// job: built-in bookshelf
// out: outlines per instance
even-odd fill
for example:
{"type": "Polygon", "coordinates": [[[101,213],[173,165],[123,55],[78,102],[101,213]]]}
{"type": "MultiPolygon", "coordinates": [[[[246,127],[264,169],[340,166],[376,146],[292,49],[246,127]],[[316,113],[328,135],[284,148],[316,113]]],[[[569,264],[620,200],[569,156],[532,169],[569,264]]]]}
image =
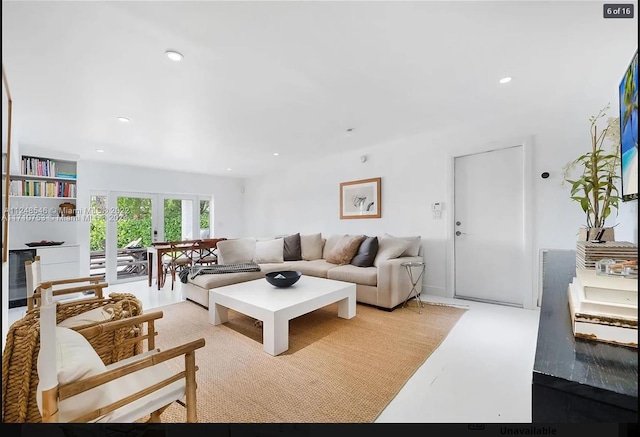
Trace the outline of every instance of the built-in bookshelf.
{"type": "Polygon", "coordinates": [[[77,187],[76,183],[77,175],[77,162],[65,160],[51,159],[43,157],[31,156],[22,156],[20,164],[20,174],[10,174],[10,197],[38,198],[50,198],[71,200],[75,200],[77,195],[77,187]]]}

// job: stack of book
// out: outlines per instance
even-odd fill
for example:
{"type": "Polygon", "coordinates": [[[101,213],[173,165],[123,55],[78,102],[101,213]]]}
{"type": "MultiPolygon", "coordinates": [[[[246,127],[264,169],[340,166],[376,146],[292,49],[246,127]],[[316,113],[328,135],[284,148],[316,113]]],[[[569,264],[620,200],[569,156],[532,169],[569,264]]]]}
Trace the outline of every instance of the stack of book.
{"type": "Polygon", "coordinates": [[[595,270],[577,268],[576,275],[568,289],[568,298],[574,335],[578,338],[594,340],[637,348],[638,344],[638,280],[617,276],[609,276],[597,275],[595,270]]]}
{"type": "Polygon", "coordinates": [[[637,244],[623,241],[608,241],[601,243],[595,243],[579,241],[576,248],[576,268],[581,269],[594,269],[596,262],[602,259],[625,260],[638,260],[638,251],[637,244]]]}

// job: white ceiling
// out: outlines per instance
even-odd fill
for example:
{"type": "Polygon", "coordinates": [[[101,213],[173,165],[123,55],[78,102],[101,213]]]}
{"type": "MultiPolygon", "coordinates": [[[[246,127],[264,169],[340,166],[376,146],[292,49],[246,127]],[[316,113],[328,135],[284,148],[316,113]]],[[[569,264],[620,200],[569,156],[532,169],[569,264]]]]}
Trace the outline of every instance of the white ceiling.
{"type": "Polygon", "coordinates": [[[246,177],[328,153],[362,148],[416,134],[510,115],[518,111],[548,111],[578,103],[589,87],[621,76],[637,46],[637,20],[603,20],[601,2],[305,2],[121,1],[99,2],[46,2],[2,1],[2,56],[14,103],[19,144],[50,148],[92,159],[231,176],[246,177]],[[179,64],[163,56],[166,49],[176,49],[186,56],[179,64]],[[513,76],[511,84],[499,85],[499,78],[513,76]],[[127,116],[133,121],[124,125],[116,117],[127,116]],[[344,134],[347,128],[355,128],[351,137],[344,134]]]}

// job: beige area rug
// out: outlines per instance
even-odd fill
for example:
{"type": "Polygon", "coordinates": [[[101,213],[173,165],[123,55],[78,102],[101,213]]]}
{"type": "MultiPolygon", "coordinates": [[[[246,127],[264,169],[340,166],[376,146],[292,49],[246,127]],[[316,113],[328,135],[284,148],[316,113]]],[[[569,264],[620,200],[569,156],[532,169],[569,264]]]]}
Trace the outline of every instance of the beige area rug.
{"type": "MultiPolygon", "coordinates": [[[[373,422],[413,374],[445,338],[466,310],[449,306],[425,304],[421,315],[414,307],[389,312],[358,304],[356,317],[348,320],[337,317],[337,303],[290,321],[290,348],[280,356],[270,356],[262,350],[262,332],[253,319],[229,310],[229,322],[215,327],[208,323],[208,311],[189,301],[158,308],[165,314],[156,324],[158,334],[157,347],[164,349],[203,337],[207,346],[196,351],[198,419],[201,423],[239,423],[244,422],[267,423],[322,423],[373,422]]],[[[162,415],[163,422],[182,422],[186,420],[186,408],[174,402],[162,415]]],[[[184,359],[169,362],[177,371],[183,369],[184,359]]]]}

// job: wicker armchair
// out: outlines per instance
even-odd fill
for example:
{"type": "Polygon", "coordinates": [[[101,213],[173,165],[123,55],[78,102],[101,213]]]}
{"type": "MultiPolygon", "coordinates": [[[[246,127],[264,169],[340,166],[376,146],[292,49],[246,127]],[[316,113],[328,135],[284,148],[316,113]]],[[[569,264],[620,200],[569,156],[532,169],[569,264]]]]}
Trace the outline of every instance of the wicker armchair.
{"type": "Polygon", "coordinates": [[[37,367],[40,378],[37,394],[43,422],[68,423],[104,422],[127,423],[139,421],[148,416],[148,422],[160,422],[162,412],[176,401],[186,407],[186,422],[197,422],[196,397],[196,376],[195,351],[206,344],[203,338],[161,351],[154,348],[155,329],[152,323],[163,315],[160,310],[131,318],[107,322],[77,331],[62,327],[56,326],[56,304],[53,300],[51,285],[44,283],[40,322],[42,344],[37,360],[37,367]],[[88,340],[102,333],[117,330],[124,326],[138,326],[145,321],[148,325],[144,337],[148,342],[148,351],[108,366],[104,365],[88,340]],[[173,370],[166,362],[179,357],[184,357],[184,371],[173,370]]]}
{"type": "MultiPolygon", "coordinates": [[[[38,384],[37,359],[40,347],[40,309],[37,307],[28,311],[23,318],[17,321],[9,328],[2,360],[2,421],[9,423],[41,422],[41,416],[37,406],[36,393],[38,384]]],[[[108,298],[88,298],[75,301],[58,303],[56,317],[58,323],[100,308],[111,314],[110,320],[118,320],[140,315],[143,311],[141,302],[132,294],[124,293],[111,293],[108,298]]],[[[103,362],[107,365],[142,353],[142,330],[125,327],[116,330],[99,334],[89,340],[103,362]]],[[[99,325],[100,321],[91,321],[85,324],[77,324],[71,328],[77,331],[99,325]]]]}

